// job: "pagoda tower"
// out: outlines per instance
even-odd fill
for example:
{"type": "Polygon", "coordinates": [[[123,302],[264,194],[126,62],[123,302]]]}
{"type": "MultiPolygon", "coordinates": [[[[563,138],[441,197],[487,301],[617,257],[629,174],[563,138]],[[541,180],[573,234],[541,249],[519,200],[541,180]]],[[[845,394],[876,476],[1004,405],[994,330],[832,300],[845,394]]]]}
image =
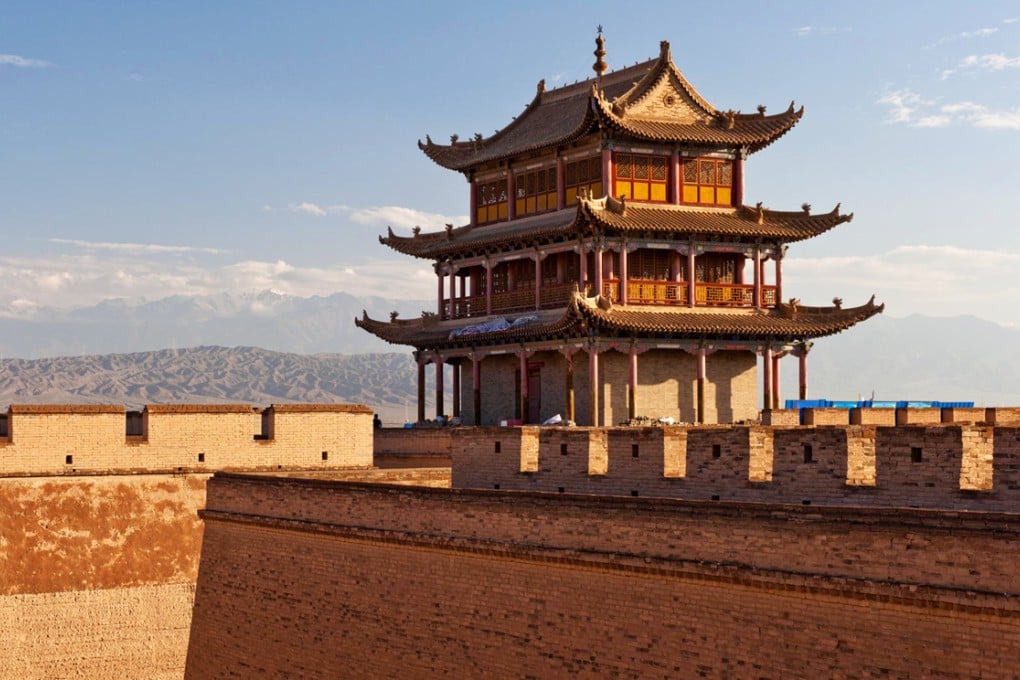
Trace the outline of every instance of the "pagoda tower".
{"type": "Polygon", "coordinates": [[[789,244],[819,235],[853,218],[838,209],[812,214],[809,204],[790,212],[743,204],[744,160],[787,133],[803,117],[803,107],[768,116],[763,105],[753,114],[716,109],[697,92],[673,63],[668,42],[662,41],[658,58],[607,73],[603,36],[599,32],[593,79],[549,90],[540,81],[534,100],[508,125],[491,136],[438,144],[428,137],[418,145],[437,165],[463,173],[470,185],[470,223],[406,237],[389,232],[379,241],[401,253],[431,261],[437,276],[437,305],[417,319],[376,320],[363,315],[356,325],[391,343],[413,346],[418,368],[418,420],[425,420],[425,374],[428,364],[435,366],[437,415],[444,413],[443,365],[453,364],[452,413],[466,424],[539,423],[555,415],[581,425],[612,425],[642,417],[696,423],[730,423],[757,419],[759,393],[765,409],[779,408],[779,360],[788,354],[799,360],[799,398],[807,397],[807,359],[812,339],[837,333],[882,311],[873,299],[858,307],[809,307],[783,298],[782,263],[789,244]],[[763,357],[759,382],[757,357],[763,357]]]}

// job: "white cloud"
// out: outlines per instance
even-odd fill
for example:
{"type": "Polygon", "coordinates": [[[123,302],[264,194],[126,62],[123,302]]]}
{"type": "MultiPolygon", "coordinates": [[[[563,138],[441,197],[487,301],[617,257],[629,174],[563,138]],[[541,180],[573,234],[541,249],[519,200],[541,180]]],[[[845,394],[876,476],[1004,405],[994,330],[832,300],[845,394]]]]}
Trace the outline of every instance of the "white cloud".
{"type": "Polygon", "coordinates": [[[156,244],[125,243],[113,242],[94,242],[74,239],[48,238],[48,242],[58,244],[69,245],[88,250],[106,250],[134,254],[174,254],[193,253],[220,254],[226,251],[213,248],[208,248],[188,246],[176,246],[156,244]]]}
{"type": "Polygon", "coordinates": [[[289,208],[292,212],[303,213],[321,217],[325,216],[327,213],[325,209],[313,203],[307,202],[302,202],[298,204],[289,204],[289,208]]]}
{"type": "Polygon", "coordinates": [[[53,66],[52,63],[42,60],[23,57],[18,55],[8,54],[0,54],[0,65],[10,65],[22,68],[43,68],[53,66]]]}
{"type": "Polygon", "coordinates": [[[844,256],[804,259],[788,256],[783,265],[784,296],[801,294],[805,305],[825,305],[834,296],[843,297],[845,306],[856,306],[866,301],[871,294],[877,294],[877,302],[886,302],[889,313],[900,316],[916,313],[937,316],[970,314],[1001,323],[1017,324],[1020,320],[1020,312],[1002,305],[1001,300],[1017,299],[1020,292],[1014,273],[1020,266],[1020,252],[968,249],[955,246],[905,245],[884,252],[861,256],[844,256]],[[808,300],[807,293],[813,291],[817,298],[808,300]]]}
{"type": "Polygon", "coordinates": [[[468,221],[468,216],[453,216],[427,212],[400,206],[374,206],[359,208],[338,204],[324,207],[310,202],[303,202],[299,204],[290,204],[289,209],[293,212],[303,213],[321,217],[331,214],[343,215],[353,222],[364,225],[389,226],[399,229],[409,230],[416,225],[428,230],[440,229],[446,224],[462,225],[468,221]]]}
{"type": "Polygon", "coordinates": [[[957,72],[974,69],[995,72],[1015,68],[1020,68],[1020,57],[1008,57],[1000,52],[999,54],[969,55],[960,61],[955,68],[947,69],[942,72],[941,77],[944,81],[957,72]]]}
{"type": "Polygon", "coordinates": [[[792,29],[792,31],[796,36],[800,37],[804,37],[811,34],[815,29],[813,26],[803,26],[792,29]]]}
{"type": "Polygon", "coordinates": [[[892,124],[906,124],[913,127],[932,128],[944,128],[956,123],[983,129],[1014,130],[1020,131],[1020,108],[1008,110],[993,110],[984,105],[972,102],[960,102],[936,106],[935,102],[924,99],[919,95],[909,90],[900,90],[887,93],[875,102],[889,107],[889,115],[886,122],[892,124]]]}
{"type": "MultiPolygon", "coordinates": [[[[999,29],[995,27],[986,27],[962,32],[941,38],[934,43],[926,47],[931,48],[937,47],[945,44],[963,40],[968,40],[978,38],[987,38],[997,33],[999,29]]],[[[1011,23],[1008,19],[1001,23],[1011,23]]]]}

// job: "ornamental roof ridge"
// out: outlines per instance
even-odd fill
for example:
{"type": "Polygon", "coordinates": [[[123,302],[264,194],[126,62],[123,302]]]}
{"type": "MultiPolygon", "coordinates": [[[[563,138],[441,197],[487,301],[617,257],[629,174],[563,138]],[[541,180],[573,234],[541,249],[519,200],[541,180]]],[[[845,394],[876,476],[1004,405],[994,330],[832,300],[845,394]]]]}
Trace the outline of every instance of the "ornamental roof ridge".
{"type": "Polygon", "coordinates": [[[686,78],[678,67],[673,63],[669,42],[664,40],[660,42],[660,54],[654,61],[653,67],[629,90],[612,101],[613,111],[619,109],[621,116],[625,114],[627,108],[636,104],[647,98],[654,88],[663,78],[674,77],[681,88],[706,114],[712,116],[716,115],[717,111],[697,90],[686,78]]]}

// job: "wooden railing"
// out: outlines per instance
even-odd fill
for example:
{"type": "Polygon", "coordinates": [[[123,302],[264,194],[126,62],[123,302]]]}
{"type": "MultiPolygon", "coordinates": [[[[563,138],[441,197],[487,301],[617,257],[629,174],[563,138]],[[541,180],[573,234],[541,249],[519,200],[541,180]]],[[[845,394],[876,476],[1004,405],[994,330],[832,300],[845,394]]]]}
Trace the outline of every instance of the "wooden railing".
{"type": "MultiPolygon", "coordinates": [[[[687,282],[673,282],[658,280],[630,279],[627,286],[628,304],[683,306],[689,303],[689,290],[687,282]]],[[[697,306],[752,307],[754,303],[754,286],[745,284],[701,283],[695,286],[695,302],[697,306]]],[[[492,294],[492,314],[500,314],[535,310],[535,296],[533,283],[522,290],[492,294]]],[[[444,318],[468,318],[486,315],[486,295],[480,295],[445,302],[444,318]]],[[[569,300],[576,285],[572,282],[568,284],[545,285],[541,290],[540,308],[545,309],[564,306],[569,300]]],[[[602,295],[615,303],[620,301],[620,281],[616,279],[603,280],[602,295]]],[[[761,286],[762,306],[768,308],[776,306],[776,286],[761,286]]]]}

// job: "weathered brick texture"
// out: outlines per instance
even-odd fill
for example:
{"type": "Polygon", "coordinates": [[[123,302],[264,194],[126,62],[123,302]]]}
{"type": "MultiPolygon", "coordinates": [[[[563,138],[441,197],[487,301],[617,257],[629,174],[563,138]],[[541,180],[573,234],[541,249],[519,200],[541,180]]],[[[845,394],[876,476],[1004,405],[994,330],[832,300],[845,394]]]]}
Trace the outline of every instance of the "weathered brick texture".
{"type": "Polygon", "coordinates": [[[186,678],[271,676],[330,677],[699,677],[1011,677],[1019,671],[1020,613],[1015,566],[1020,557],[1020,537],[1015,517],[994,514],[826,508],[537,494],[410,489],[221,475],[210,481],[205,537],[186,667],[186,678]]]}

